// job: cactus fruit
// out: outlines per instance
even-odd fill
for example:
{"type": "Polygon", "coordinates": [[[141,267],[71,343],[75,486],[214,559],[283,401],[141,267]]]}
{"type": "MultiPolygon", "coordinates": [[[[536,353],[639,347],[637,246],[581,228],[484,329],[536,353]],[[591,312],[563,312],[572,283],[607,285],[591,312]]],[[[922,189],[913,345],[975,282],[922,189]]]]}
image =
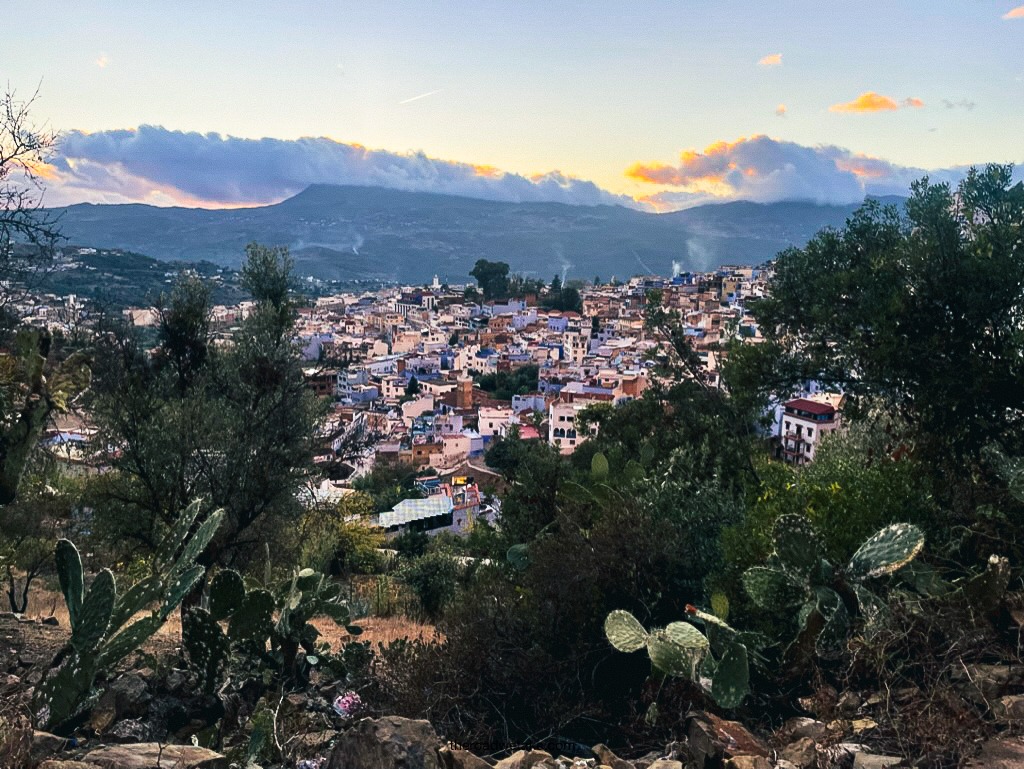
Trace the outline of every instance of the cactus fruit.
{"type": "Polygon", "coordinates": [[[607,616],[604,626],[606,636],[613,647],[622,652],[633,652],[645,647],[655,669],[665,674],[686,678],[704,687],[702,678],[711,678],[710,695],[724,707],[736,707],[749,690],[749,672],[746,647],[736,639],[735,631],[718,618],[693,609],[692,614],[700,619],[707,618],[707,625],[729,636],[718,659],[714,657],[714,644],[690,622],[674,622],[663,628],[647,632],[631,613],[617,609],[607,616]]]}
{"type": "Polygon", "coordinates": [[[867,540],[857,551],[851,559],[847,568],[848,574],[855,578],[872,578],[890,574],[907,564],[915,558],[924,546],[924,535],[918,527],[901,523],[891,525],[883,529],[867,540]]]}

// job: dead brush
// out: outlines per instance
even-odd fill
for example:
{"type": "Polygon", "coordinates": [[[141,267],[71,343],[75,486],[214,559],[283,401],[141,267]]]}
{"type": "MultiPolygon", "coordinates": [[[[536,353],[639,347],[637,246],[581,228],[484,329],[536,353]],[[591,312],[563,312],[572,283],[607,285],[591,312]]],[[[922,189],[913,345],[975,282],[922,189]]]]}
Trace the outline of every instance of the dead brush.
{"type": "Polygon", "coordinates": [[[32,766],[31,754],[33,729],[27,714],[22,709],[11,703],[0,701],[0,769],[23,769],[32,766]]]}
{"type": "Polygon", "coordinates": [[[839,677],[841,689],[874,692],[872,716],[879,726],[870,735],[877,748],[910,758],[916,767],[943,769],[957,767],[976,750],[978,743],[996,730],[993,704],[974,680],[972,666],[995,663],[1007,665],[1021,664],[1016,631],[1011,631],[981,611],[959,590],[944,596],[926,599],[904,593],[894,594],[889,605],[889,617],[873,634],[860,634],[850,643],[851,661],[839,677]]]}

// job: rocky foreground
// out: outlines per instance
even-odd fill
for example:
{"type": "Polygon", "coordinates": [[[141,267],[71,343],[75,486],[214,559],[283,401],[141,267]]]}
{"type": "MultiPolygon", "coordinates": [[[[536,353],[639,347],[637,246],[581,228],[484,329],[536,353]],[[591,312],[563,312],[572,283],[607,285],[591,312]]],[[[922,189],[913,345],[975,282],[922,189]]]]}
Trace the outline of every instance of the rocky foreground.
{"type": "MultiPolygon", "coordinates": [[[[327,684],[314,694],[287,695],[276,705],[274,735],[290,769],[634,769],[876,769],[935,765],[935,756],[906,759],[880,751],[878,736],[888,708],[899,701],[899,692],[887,699],[876,693],[842,692],[829,707],[830,719],[794,718],[770,735],[757,735],[741,724],[701,710],[686,714],[684,737],[642,757],[622,758],[604,745],[574,746],[569,756],[536,749],[522,749],[499,758],[479,756],[437,733],[428,721],[388,716],[377,718],[337,718],[329,704],[337,692],[327,684]]],[[[104,687],[71,738],[32,730],[23,715],[27,696],[64,632],[58,627],[9,615],[0,617],[0,769],[259,769],[246,753],[253,728],[251,716],[240,703],[199,695],[188,672],[164,665],[128,669],[104,687]],[[223,755],[201,744],[229,744],[223,755]],[[232,725],[230,732],[210,730],[213,722],[232,725]]],[[[1000,734],[971,746],[965,769],[1024,769],[1024,740],[1016,736],[1024,724],[1024,667],[1005,665],[966,665],[960,695],[989,708],[1002,727],[1000,734]]]]}

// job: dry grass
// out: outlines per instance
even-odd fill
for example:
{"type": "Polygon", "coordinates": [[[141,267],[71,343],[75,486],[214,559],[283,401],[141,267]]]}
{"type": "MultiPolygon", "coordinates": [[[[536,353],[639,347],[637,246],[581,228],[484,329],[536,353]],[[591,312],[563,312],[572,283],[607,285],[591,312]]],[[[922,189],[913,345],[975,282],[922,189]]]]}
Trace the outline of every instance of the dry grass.
{"type": "MultiPolygon", "coordinates": [[[[375,648],[379,641],[386,644],[399,639],[422,640],[441,640],[434,626],[420,623],[402,616],[386,617],[368,617],[355,621],[365,632],[355,640],[370,641],[375,648]]],[[[39,585],[31,593],[26,617],[38,619],[55,615],[62,628],[70,628],[67,609],[60,592],[39,585]]],[[[165,651],[168,645],[177,645],[181,632],[180,612],[175,612],[142,649],[148,652],[165,651]]],[[[354,639],[328,618],[318,618],[312,622],[321,633],[321,637],[330,643],[333,649],[337,649],[347,641],[354,639]]]]}
{"type": "Polygon", "coordinates": [[[328,618],[319,618],[312,621],[319,631],[323,640],[328,641],[335,650],[345,643],[352,640],[369,641],[375,648],[379,642],[386,644],[402,639],[427,641],[434,640],[443,640],[434,626],[417,622],[401,616],[391,617],[368,617],[355,621],[364,631],[356,640],[328,618]]]}

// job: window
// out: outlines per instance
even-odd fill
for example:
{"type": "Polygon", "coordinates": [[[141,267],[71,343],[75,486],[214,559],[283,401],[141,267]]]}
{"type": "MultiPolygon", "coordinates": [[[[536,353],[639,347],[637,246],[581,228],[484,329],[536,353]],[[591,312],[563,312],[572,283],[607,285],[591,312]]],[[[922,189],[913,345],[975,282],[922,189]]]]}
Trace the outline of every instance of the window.
{"type": "Polygon", "coordinates": [[[787,422],[786,420],[785,425],[787,431],[791,429],[791,424],[788,420],[787,422]]]}
{"type": "Polygon", "coordinates": [[[810,438],[812,437],[813,433],[813,428],[808,427],[807,432],[807,437],[810,438]]]}

